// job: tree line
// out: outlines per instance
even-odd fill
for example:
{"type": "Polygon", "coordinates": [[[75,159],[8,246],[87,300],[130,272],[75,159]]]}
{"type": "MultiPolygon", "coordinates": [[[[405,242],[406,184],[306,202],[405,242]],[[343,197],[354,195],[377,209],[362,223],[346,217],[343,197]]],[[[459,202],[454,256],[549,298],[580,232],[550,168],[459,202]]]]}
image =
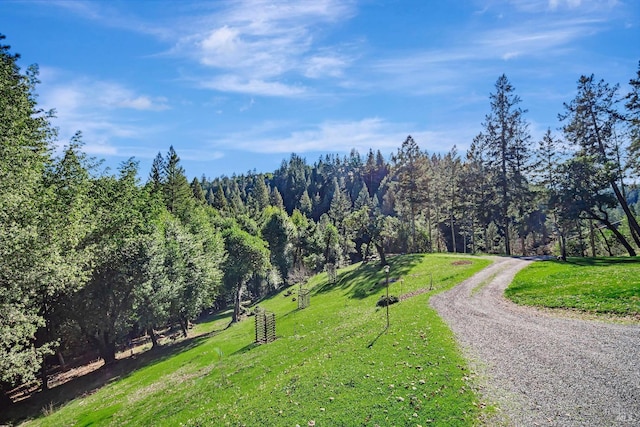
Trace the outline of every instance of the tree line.
{"type": "Polygon", "coordinates": [[[257,299],[281,287],[300,283],[316,272],[362,260],[384,263],[389,253],[430,252],[585,255],[635,253],[640,247],[638,187],[630,181],[640,175],[640,70],[623,97],[618,86],[585,75],[579,79],[575,98],[564,105],[558,135],[549,129],[540,141],[533,141],[521,102],[506,75],[498,78],[482,128],[464,155],[455,148],[444,154],[424,152],[410,135],[387,160],[380,151],[321,156],[313,165],[295,153],[275,171],[188,180],[175,149],[157,155],[145,182],[134,159],[124,161],[116,172],[101,169],[101,163],[85,155],[80,131],[59,151],[56,130],[50,123],[54,113],[41,110],[37,103],[38,67],[32,66],[22,73],[9,46],[0,46],[0,312],[0,395],[7,404],[6,390],[39,377],[45,389],[51,364],[63,364],[65,359],[93,349],[107,364],[115,361],[117,350],[134,336],[147,335],[154,346],[159,345],[158,332],[174,325],[186,337],[190,323],[205,310],[233,307],[233,322],[242,318],[244,301],[257,299]]]}

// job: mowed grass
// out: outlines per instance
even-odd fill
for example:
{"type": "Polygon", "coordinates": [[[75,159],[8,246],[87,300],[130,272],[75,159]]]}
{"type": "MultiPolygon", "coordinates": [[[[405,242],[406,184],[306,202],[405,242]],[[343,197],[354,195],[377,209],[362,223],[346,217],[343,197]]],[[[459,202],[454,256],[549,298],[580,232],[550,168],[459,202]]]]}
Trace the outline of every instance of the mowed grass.
{"type": "Polygon", "coordinates": [[[327,283],[326,273],[315,276],[307,285],[312,289],[310,307],[298,311],[296,302],[280,293],[258,305],[277,314],[277,341],[263,345],[254,345],[254,319],[250,318],[210,337],[199,338],[185,351],[150,364],[106,385],[94,393],[73,400],[61,407],[46,407],[46,416],[29,421],[27,425],[60,426],[136,425],[145,426],[332,426],[379,425],[383,426],[470,425],[477,423],[481,406],[470,386],[470,374],[450,331],[428,304],[430,295],[449,288],[491,263],[482,258],[467,258],[473,262],[453,264],[457,257],[441,255],[409,255],[390,258],[390,294],[398,295],[428,287],[433,276],[433,290],[390,306],[390,328],[386,330],[385,309],[376,308],[375,302],[385,293],[385,275],[378,265],[355,265],[340,271],[336,285],[327,283]]]}
{"type": "Polygon", "coordinates": [[[577,310],[589,313],[636,317],[640,316],[640,257],[619,257],[603,258],[569,258],[567,262],[551,261],[535,262],[518,273],[510,286],[506,290],[505,295],[516,303],[527,305],[577,310]]]}

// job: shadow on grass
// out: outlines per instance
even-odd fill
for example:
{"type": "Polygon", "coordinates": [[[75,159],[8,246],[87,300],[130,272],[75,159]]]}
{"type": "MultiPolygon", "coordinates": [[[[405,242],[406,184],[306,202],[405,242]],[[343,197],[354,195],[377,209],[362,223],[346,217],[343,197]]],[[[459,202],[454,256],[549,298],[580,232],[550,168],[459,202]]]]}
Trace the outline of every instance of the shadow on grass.
{"type": "MultiPolygon", "coordinates": [[[[337,278],[336,283],[327,283],[317,286],[313,290],[313,294],[324,293],[337,289],[348,290],[348,296],[352,298],[362,299],[376,293],[386,286],[386,276],[383,267],[377,264],[362,264],[356,268],[346,272],[339,273],[337,278]]],[[[394,256],[387,259],[390,269],[389,277],[391,281],[396,280],[409,272],[413,267],[421,262],[424,254],[412,254],[410,255],[394,256]]]]}
{"type": "MultiPolygon", "coordinates": [[[[113,364],[103,366],[89,373],[77,377],[67,382],[47,390],[35,392],[29,397],[11,405],[0,413],[0,423],[18,424],[24,421],[42,416],[77,398],[91,395],[106,385],[113,382],[127,377],[139,369],[157,364],[180,353],[196,347],[209,338],[223,331],[217,330],[208,333],[186,338],[176,342],[163,345],[125,358],[119,359],[113,364]]],[[[218,318],[218,316],[211,316],[210,318],[218,318]]]]}
{"type": "Polygon", "coordinates": [[[579,257],[571,257],[567,259],[567,263],[579,266],[597,266],[604,267],[612,265],[621,264],[640,264],[640,257],[597,257],[593,258],[579,257]]]}
{"type": "Polygon", "coordinates": [[[379,338],[387,332],[388,328],[388,327],[385,326],[385,327],[367,346],[367,348],[372,348],[379,338]]]}

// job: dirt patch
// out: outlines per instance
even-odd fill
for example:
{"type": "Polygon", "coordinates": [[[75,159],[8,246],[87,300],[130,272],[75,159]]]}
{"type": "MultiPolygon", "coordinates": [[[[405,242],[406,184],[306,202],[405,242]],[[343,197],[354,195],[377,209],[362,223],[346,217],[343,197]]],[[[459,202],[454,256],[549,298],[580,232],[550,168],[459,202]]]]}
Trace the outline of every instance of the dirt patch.
{"type": "Polygon", "coordinates": [[[451,265],[467,265],[472,264],[472,261],[468,260],[457,260],[452,262],[451,265]]]}

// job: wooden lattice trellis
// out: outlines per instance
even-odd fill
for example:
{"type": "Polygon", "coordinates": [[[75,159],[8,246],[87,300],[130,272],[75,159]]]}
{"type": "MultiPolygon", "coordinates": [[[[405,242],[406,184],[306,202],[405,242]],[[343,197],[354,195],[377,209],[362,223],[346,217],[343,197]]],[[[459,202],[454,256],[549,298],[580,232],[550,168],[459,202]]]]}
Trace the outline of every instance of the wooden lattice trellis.
{"type": "Polygon", "coordinates": [[[303,309],[309,306],[310,302],[310,290],[302,287],[300,287],[297,300],[298,302],[298,309],[303,309]]]}
{"type": "Polygon", "coordinates": [[[275,315],[273,312],[269,312],[262,310],[260,310],[255,313],[255,325],[256,337],[255,342],[259,344],[269,343],[276,339],[276,324],[275,315]]]}

